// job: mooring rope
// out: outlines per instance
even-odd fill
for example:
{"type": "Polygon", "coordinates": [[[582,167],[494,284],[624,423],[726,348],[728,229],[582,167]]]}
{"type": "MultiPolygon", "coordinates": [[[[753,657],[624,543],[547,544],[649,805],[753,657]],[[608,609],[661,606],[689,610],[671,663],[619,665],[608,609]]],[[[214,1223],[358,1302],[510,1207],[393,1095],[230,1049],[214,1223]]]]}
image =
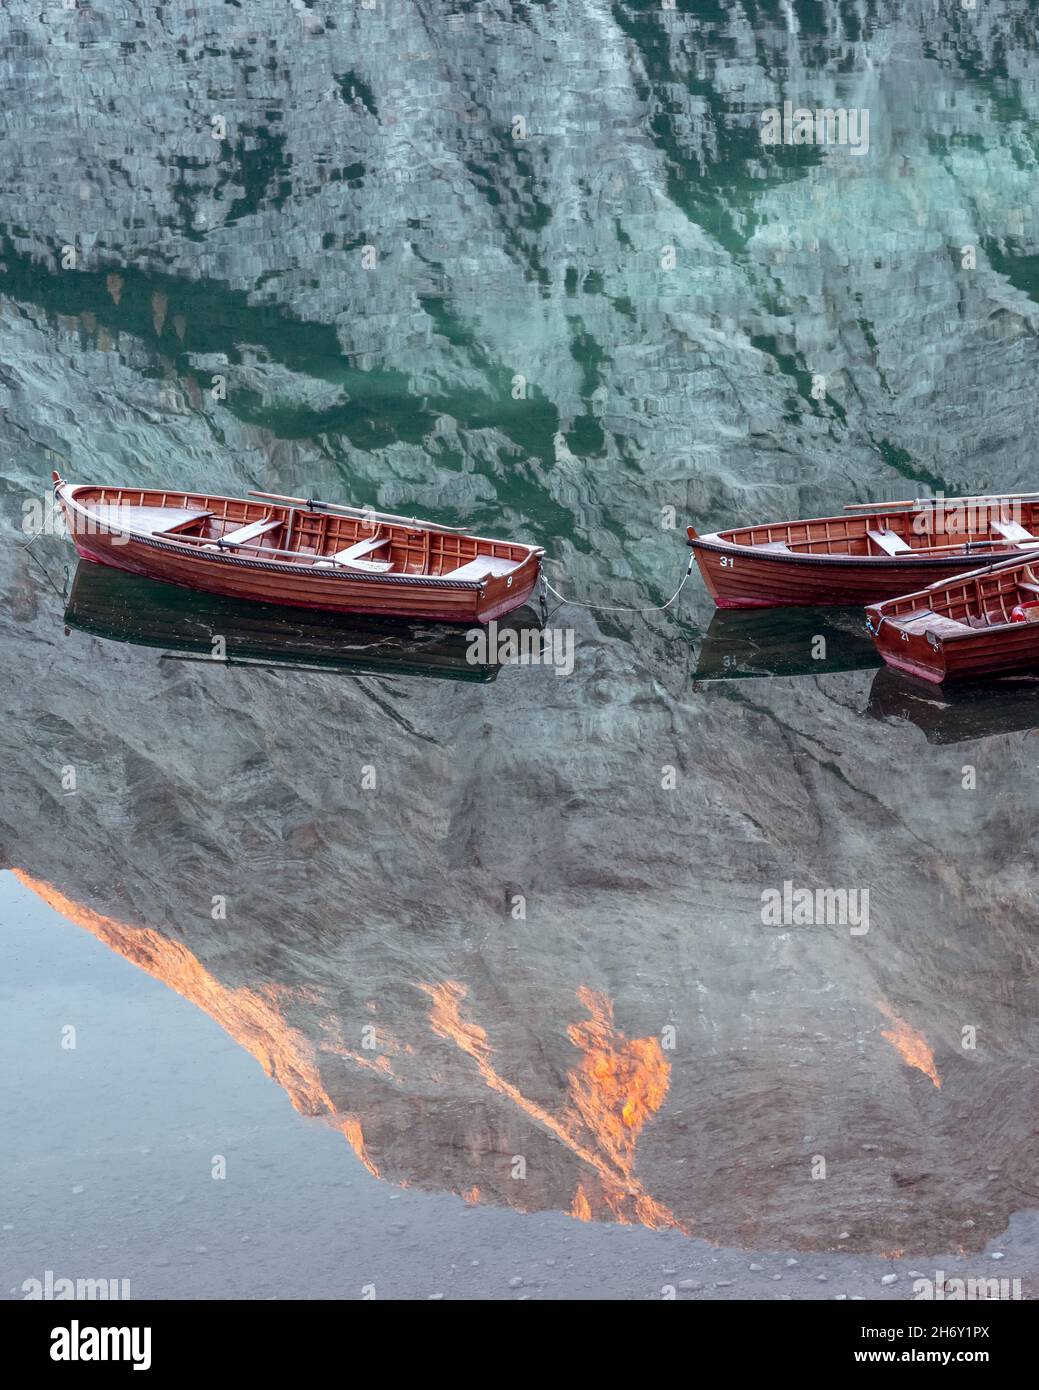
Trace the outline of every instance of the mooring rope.
{"type": "MultiPolygon", "coordinates": [[[[56,582],[52,577],[46,567],[39,559],[40,558],[34,553],[29,555],[29,559],[38,566],[46,578],[52,588],[64,604],[67,600],[68,578],[68,567],[65,568],[65,584],[63,589],[59,589],[56,582]]],[[[24,550],[28,551],[28,547],[20,547],[24,550]]]]}
{"type": "Polygon", "coordinates": [[[568,599],[552,586],[542,571],[541,580],[545,587],[564,604],[600,612],[627,613],[636,614],[665,611],[677,600],[692,572],[695,556],[691,555],[687,570],[675,592],[667,602],[661,605],[646,607],[621,607],[597,605],[568,599]]]}
{"type": "Polygon", "coordinates": [[[48,530],[48,520],[54,517],[60,517],[61,513],[55,498],[50,498],[49,511],[45,509],[40,525],[33,533],[30,540],[17,548],[28,551],[38,538],[48,530]]]}

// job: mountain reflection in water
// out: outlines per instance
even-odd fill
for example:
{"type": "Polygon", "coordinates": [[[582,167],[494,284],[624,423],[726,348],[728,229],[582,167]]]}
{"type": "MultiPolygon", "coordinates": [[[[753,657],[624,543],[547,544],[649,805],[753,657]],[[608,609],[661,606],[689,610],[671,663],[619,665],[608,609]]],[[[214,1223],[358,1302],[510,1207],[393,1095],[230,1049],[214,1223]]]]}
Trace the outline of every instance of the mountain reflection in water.
{"type": "MultiPolygon", "coordinates": [[[[703,1006],[675,1009],[675,1033],[628,1037],[605,993],[542,982],[521,1016],[507,1015],[456,979],[423,980],[393,951],[376,968],[369,945],[357,955],[377,992],[343,987],[350,944],[330,936],[328,956],[301,970],[298,940],[292,966],[275,964],[247,923],[204,933],[219,962],[219,975],[173,934],[108,918],[18,869],[17,878],[59,912],[208,1013],[284,1088],[295,1108],[339,1128],[366,1169],[389,1181],[525,1210],[561,1209],[582,1220],[606,1220],[758,1244],[795,1236],[798,1246],[878,1251],[944,1244],[973,1250],[995,1233],[1039,1171],[1031,1143],[1016,1143],[1011,1172],[982,1163],[996,1123],[991,1098],[1035,1101],[1000,1067],[963,1066],[940,1056],[919,1028],[879,995],[858,1001],[853,1032],[844,1039],[786,1031],[781,1043],[787,1074],[777,1087],[766,1083],[775,1043],[746,1013],[746,1043],[719,1071],[709,1049],[694,1061],[677,1042],[703,1006]],[[822,1151],[832,1166],[824,1210],[815,1196],[808,1165],[822,1151]],[[862,1086],[878,1066],[891,1073],[890,1089],[866,1099],[862,1086]],[[789,1123],[794,1112],[801,1122],[812,1112],[814,1133],[798,1141],[789,1123]]],[[[577,939],[560,946],[568,974],[581,973],[583,951],[577,939]]],[[[458,966],[431,944],[442,969],[458,966]]],[[[184,893],[183,920],[192,918],[191,895],[184,893]]],[[[288,915],[290,902],[266,904],[288,915]]]]}
{"type": "Polygon", "coordinates": [[[921,730],[931,744],[949,744],[1031,730],[1039,723],[1039,674],[968,683],[954,683],[940,687],[898,672],[883,664],[865,630],[862,609],[805,609],[716,612],[702,638],[695,644],[694,682],[744,680],[758,682],[772,678],[804,678],[842,672],[875,670],[865,710],[870,719],[907,721],[921,730]]]}

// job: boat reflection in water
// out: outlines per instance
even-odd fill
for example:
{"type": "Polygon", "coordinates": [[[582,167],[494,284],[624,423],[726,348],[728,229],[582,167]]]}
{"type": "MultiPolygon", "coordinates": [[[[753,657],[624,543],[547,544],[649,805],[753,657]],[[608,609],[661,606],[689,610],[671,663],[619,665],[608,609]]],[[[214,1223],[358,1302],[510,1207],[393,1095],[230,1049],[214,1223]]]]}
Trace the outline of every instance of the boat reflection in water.
{"type": "Polygon", "coordinates": [[[877,721],[902,720],[915,724],[932,744],[949,744],[1027,730],[1039,725],[1039,676],[1018,676],[939,687],[896,671],[880,661],[865,626],[861,608],[717,611],[700,645],[693,680],[806,676],[876,669],[865,713],[877,721]]]}
{"type": "Polygon", "coordinates": [[[876,673],[870,692],[866,714],[877,720],[904,720],[915,724],[932,744],[947,744],[1030,730],[1039,725],[1039,676],[1024,676],[958,684],[950,687],[939,687],[929,681],[917,680],[886,666],[876,673]]]}
{"type": "MultiPolygon", "coordinates": [[[[358,675],[416,675],[486,683],[496,678],[500,663],[472,658],[487,651],[487,643],[476,650],[464,627],[405,620],[330,613],[238,600],[180,588],[104,566],[81,561],[75,573],[65,617],[67,627],[111,640],[195,654],[198,659],[221,660],[229,664],[345,670],[358,675]]],[[[524,607],[498,623],[499,634],[541,632],[539,615],[524,607]]]]}
{"type": "Polygon", "coordinates": [[[865,625],[862,608],[806,608],[716,611],[700,646],[694,679],[813,675],[873,668],[880,663],[865,625]]]}

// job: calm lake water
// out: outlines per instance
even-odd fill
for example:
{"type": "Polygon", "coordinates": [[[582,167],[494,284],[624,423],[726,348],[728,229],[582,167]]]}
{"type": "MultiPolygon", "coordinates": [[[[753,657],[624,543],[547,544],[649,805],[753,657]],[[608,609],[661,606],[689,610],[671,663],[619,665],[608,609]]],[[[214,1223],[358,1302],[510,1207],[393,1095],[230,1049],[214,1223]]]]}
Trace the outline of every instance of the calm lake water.
{"type": "Polygon", "coordinates": [[[250,488],[352,500],[545,545],[553,585],[591,605],[662,605],[685,573],[684,526],[833,513],[849,500],[1034,487],[1038,318],[1034,23],[1029,7],[800,4],[428,7],[188,3],[117,15],[9,1],[0,22],[8,158],[0,172],[0,459],[7,544],[0,555],[4,770],[0,820],[5,1177],[0,1290],[15,1298],[31,1276],[130,1277],[137,1296],[532,1297],[659,1298],[670,1280],[698,1297],[908,1296],[914,1268],[1036,1278],[1036,1107],[1035,682],[941,694],[880,671],[855,611],[716,615],[695,575],[672,611],[644,616],[555,607],[546,626],[573,663],[498,664],[460,632],[246,608],[85,565],[49,530],[24,550],[51,476],[244,494],[250,488]],[[761,110],[784,103],[869,111],[869,148],[761,145],[761,110]],[[805,905],[772,925],[768,904],[805,905]]]}

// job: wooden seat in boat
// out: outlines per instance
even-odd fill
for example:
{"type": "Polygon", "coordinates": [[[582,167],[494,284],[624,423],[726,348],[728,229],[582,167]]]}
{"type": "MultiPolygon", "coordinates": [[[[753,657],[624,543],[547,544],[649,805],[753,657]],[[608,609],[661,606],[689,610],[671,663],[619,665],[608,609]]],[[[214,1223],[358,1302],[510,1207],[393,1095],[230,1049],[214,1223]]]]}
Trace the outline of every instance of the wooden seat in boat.
{"type": "Polygon", "coordinates": [[[335,553],[330,559],[333,564],[339,566],[371,573],[385,573],[393,568],[393,560],[377,560],[363,558],[367,555],[389,544],[389,537],[374,537],[353,544],[335,553]]]}
{"type": "Polygon", "coordinates": [[[446,572],[440,577],[444,578],[472,580],[505,575],[517,567],[518,562],[510,559],[490,556],[478,556],[454,570],[446,572]]]}
{"type": "Polygon", "coordinates": [[[1036,537],[1025,528],[1015,521],[992,521],[992,530],[1005,539],[1012,542],[1036,541],[1036,537]]]}
{"type": "Polygon", "coordinates": [[[962,622],[939,615],[933,615],[925,625],[926,630],[941,635],[950,636],[963,633],[965,626],[962,622]]]}
{"type": "Polygon", "coordinates": [[[891,529],[875,530],[867,530],[867,537],[888,554],[893,556],[902,553],[910,551],[911,547],[891,529]]]}
{"type": "Polygon", "coordinates": [[[371,538],[353,544],[337,552],[331,557],[336,563],[348,565],[361,559],[368,554],[389,544],[389,537],[371,538]]]}
{"type": "Polygon", "coordinates": [[[910,633],[932,632],[939,636],[950,636],[963,633],[967,625],[959,621],[934,613],[930,608],[922,608],[900,617],[900,626],[910,633]]]}
{"type": "Polygon", "coordinates": [[[315,560],[313,568],[333,568],[338,566],[370,573],[385,573],[393,568],[393,560],[370,560],[363,557],[391,543],[389,537],[373,537],[353,544],[329,556],[315,560]]]}
{"type": "Polygon", "coordinates": [[[99,503],[89,507],[89,512],[105,525],[153,534],[179,531],[197,521],[210,517],[213,512],[203,509],[139,506],[124,504],[99,503]]]}
{"type": "Polygon", "coordinates": [[[283,524],[280,519],[264,518],[235,529],[217,538],[218,546],[238,545],[245,544],[267,533],[283,524]]]}

